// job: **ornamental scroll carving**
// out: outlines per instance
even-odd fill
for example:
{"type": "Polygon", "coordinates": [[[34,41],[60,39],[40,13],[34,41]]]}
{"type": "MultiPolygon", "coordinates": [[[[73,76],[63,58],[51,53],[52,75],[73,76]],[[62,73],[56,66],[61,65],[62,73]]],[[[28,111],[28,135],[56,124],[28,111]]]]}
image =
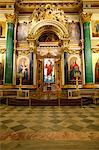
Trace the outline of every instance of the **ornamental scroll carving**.
{"type": "Polygon", "coordinates": [[[87,13],[83,12],[81,15],[82,21],[83,23],[88,22],[92,21],[91,20],[92,13],[87,13]]]}
{"type": "Polygon", "coordinates": [[[16,18],[15,14],[5,14],[6,20],[8,22],[10,22],[14,24],[15,22],[15,18],[16,20],[15,16],[16,18]]]}
{"type": "Polygon", "coordinates": [[[66,16],[63,10],[60,10],[58,6],[50,4],[45,4],[47,5],[42,4],[42,5],[37,6],[37,4],[34,10],[33,11],[32,15],[31,16],[31,20],[33,20],[37,22],[37,21],[46,20],[55,20],[60,22],[64,24],[65,26],[67,22],[67,20],[66,16]]]}

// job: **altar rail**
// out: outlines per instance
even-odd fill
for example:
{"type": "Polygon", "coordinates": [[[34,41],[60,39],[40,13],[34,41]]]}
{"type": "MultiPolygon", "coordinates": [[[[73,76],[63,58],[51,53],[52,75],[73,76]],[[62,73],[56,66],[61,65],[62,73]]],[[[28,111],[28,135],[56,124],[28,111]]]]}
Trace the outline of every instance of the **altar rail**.
{"type": "Polygon", "coordinates": [[[79,91],[75,90],[71,90],[57,91],[48,91],[44,92],[40,91],[26,90],[22,90],[10,89],[8,90],[0,90],[0,103],[4,102],[8,105],[11,104],[11,100],[16,106],[16,103],[20,105],[24,105],[22,104],[25,103],[25,105],[30,105],[28,106],[35,105],[58,105],[60,106],[65,105],[69,104],[68,105],[72,103],[72,104],[77,105],[75,104],[83,106],[85,104],[93,103],[97,104],[97,103],[99,99],[99,89],[91,89],[93,90],[80,89],[79,91]]]}
{"type": "Polygon", "coordinates": [[[6,89],[4,90],[0,90],[0,97],[14,96],[25,97],[29,97],[29,90],[20,90],[16,89],[18,90],[14,89],[9,90],[11,89],[8,90],[6,89]],[[20,94],[21,94],[21,95],[20,96],[20,94]]]}

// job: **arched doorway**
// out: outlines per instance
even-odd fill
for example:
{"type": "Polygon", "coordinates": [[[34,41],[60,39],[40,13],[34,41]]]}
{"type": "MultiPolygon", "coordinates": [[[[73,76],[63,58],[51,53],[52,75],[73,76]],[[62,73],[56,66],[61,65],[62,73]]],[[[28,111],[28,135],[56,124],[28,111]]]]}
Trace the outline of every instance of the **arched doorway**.
{"type": "Polygon", "coordinates": [[[63,50],[64,52],[63,47],[67,48],[66,47],[69,40],[68,39],[68,31],[66,27],[61,22],[54,20],[42,20],[38,22],[33,26],[33,27],[28,35],[28,42],[31,50],[31,47],[34,52],[34,53],[36,60],[34,64],[34,73],[36,78],[36,82],[35,82],[38,88],[42,86],[45,82],[44,81],[44,63],[46,60],[53,59],[54,65],[55,66],[54,69],[55,70],[53,75],[55,79],[54,78],[54,83],[58,85],[60,88],[60,86],[63,82],[64,78],[64,72],[62,72],[62,64],[64,68],[64,62],[62,54],[63,55],[64,55],[63,50]]]}
{"type": "Polygon", "coordinates": [[[37,44],[38,42],[37,51],[37,80],[38,88],[42,88],[43,86],[43,90],[47,90],[44,88],[48,86],[49,85],[53,87],[51,89],[55,90],[57,86],[60,88],[61,82],[61,77],[60,73],[61,67],[61,47],[59,37],[54,33],[56,32],[50,31],[49,30],[44,32],[43,32],[39,38],[38,39],[37,44]]]}
{"type": "Polygon", "coordinates": [[[96,61],[95,70],[95,83],[98,84],[99,84],[99,58],[97,62],[96,61]]]}

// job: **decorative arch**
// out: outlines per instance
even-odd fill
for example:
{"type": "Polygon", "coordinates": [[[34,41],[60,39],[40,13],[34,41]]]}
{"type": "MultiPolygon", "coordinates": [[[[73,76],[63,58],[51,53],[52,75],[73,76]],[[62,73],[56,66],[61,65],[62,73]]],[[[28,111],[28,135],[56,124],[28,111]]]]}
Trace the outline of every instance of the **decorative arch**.
{"type": "Polygon", "coordinates": [[[38,40],[40,42],[54,42],[59,41],[59,39],[57,35],[58,34],[53,33],[55,32],[49,31],[44,31],[46,32],[42,33],[38,40]]]}
{"type": "Polygon", "coordinates": [[[60,39],[67,38],[69,36],[68,31],[68,30],[64,25],[57,21],[53,20],[43,20],[41,21],[40,21],[33,26],[31,32],[29,33],[33,35],[33,36],[36,40],[40,37],[43,32],[47,30],[52,31],[56,32],[55,33],[59,38],[60,39]]]}
{"type": "Polygon", "coordinates": [[[58,37],[60,40],[59,36],[60,37],[58,30],[56,28],[52,27],[52,29],[43,27],[40,29],[39,30],[37,34],[37,37],[39,37],[35,39],[39,39],[40,36],[46,33],[55,33],[58,37]]]}

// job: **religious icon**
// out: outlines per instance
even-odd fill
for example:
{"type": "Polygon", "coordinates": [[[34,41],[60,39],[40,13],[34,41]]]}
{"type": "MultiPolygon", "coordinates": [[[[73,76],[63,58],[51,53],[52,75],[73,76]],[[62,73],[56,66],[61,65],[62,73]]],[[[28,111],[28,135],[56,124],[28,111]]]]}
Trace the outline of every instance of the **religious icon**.
{"type": "Polygon", "coordinates": [[[3,84],[3,80],[4,70],[4,66],[0,61],[0,84],[3,84]]]}
{"type": "Polygon", "coordinates": [[[52,64],[51,60],[48,61],[50,62],[46,64],[45,68],[47,68],[47,76],[50,76],[48,75],[52,76],[53,65],[52,64]]]}
{"type": "Polygon", "coordinates": [[[96,24],[96,32],[99,33],[99,24],[96,24]]]}
{"type": "Polygon", "coordinates": [[[25,65],[25,61],[22,61],[22,64],[20,64],[19,69],[19,73],[22,73],[23,74],[25,79],[28,80],[28,69],[26,63],[25,65]]]}
{"type": "Polygon", "coordinates": [[[54,59],[50,59],[46,58],[44,60],[44,82],[50,83],[54,82],[54,59]]]}
{"type": "Polygon", "coordinates": [[[96,20],[92,21],[92,36],[95,37],[99,37],[99,20],[96,20]]]}
{"type": "Polygon", "coordinates": [[[2,26],[0,24],[0,38],[2,35],[2,26]]]}
{"type": "Polygon", "coordinates": [[[80,68],[77,62],[77,58],[75,57],[73,57],[70,62],[70,80],[75,80],[75,73],[78,72],[78,80],[80,78],[81,74],[80,68]]]}
{"type": "Polygon", "coordinates": [[[95,83],[97,83],[98,85],[99,81],[99,59],[98,59],[95,66],[95,83]]]}
{"type": "Polygon", "coordinates": [[[22,80],[22,84],[28,84],[29,80],[29,67],[27,59],[24,57],[20,58],[19,61],[17,71],[18,74],[22,74],[23,76],[22,80]]]}

